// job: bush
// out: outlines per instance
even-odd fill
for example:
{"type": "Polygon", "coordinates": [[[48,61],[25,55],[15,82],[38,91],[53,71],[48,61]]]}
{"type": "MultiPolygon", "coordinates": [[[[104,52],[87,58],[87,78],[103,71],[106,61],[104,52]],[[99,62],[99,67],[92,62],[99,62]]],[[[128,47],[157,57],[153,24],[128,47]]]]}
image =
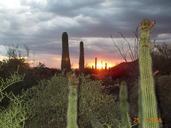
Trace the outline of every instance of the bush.
{"type": "MultiPolygon", "coordinates": [[[[107,94],[102,93],[101,86],[101,81],[95,81],[82,77],[82,81],[80,95],[80,117],[79,124],[80,128],[91,128],[91,120],[97,120],[103,125],[109,125],[113,128],[117,128],[119,125],[118,117],[119,118],[118,104],[114,102],[114,98],[110,95],[105,95],[107,94]],[[94,119],[95,118],[97,119],[94,119]]],[[[96,123],[98,122],[93,122],[96,123]]]]}
{"type": "MultiPolygon", "coordinates": [[[[66,126],[66,121],[68,97],[68,82],[66,78],[62,76],[58,75],[59,76],[54,76],[51,80],[41,81],[38,86],[34,87],[27,92],[27,96],[30,110],[30,117],[26,124],[25,128],[65,128],[66,126]]],[[[118,124],[117,116],[118,117],[117,105],[114,101],[112,96],[106,95],[102,93],[100,88],[101,86],[101,82],[97,81],[93,81],[87,78],[83,77],[82,76],[82,80],[80,96],[80,106],[79,111],[80,109],[79,118],[79,128],[92,128],[91,124],[95,120],[99,121],[101,125],[109,124],[107,125],[111,124],[113,128],[113,127],[117,128],[118,124]]]]}
{"type": "Polygon", "coordinates": [[[3,80],[5,79],[0,79],[0,102],[2,102],[5,98],[9,100],[9,104],[5,108],[2,106],[1,105],[0,112],[0,128],[23,128],[25,123],[25,121],[27,117],[27,105],[22,102],[21,96],[16,96],[12,93],[10,92],[6,92],[6,89],[15,83],[20,81],[24,78],[23,77],[16,74],[14,74],[10,78],[3,80]]]}
{"type": "Polygon", "coordinates": [[[29,69],[30,68],[28,63],[27,62],[26,64],[24,59],[19,59],[16,58],[12,59],[5,60],[1,63],[0,68],[0,77],[7,78],[12,74],[16,72],[18,72],[20,74],[25,74],[29,69]]]}
{"type": "Polygon", "coordinates": [[[168,128],[171,127],[171,117],[170,119],[171,111],[171,92],[170,94],[171,90],[171,76],[160,76],[157,80],[157,91],[158,99],[159,107],[161,111],[161,116],[163,121],[164,127],[164,128],[168,128]]]}
{"type": "Polygon", "coordinates": [[[50,80],[44,80],[40,82],[38,86],[34,87],[27,92],[28,103],[29,105],[30,111],[30,117],[26,124],[25,128],[65,128],[66,126],[66,118],[67,112],[66,114],[67,108],[67,97],[68,91],[67,84],[67,80],[65,77],[59,76],[55,76],[50,80]]]}

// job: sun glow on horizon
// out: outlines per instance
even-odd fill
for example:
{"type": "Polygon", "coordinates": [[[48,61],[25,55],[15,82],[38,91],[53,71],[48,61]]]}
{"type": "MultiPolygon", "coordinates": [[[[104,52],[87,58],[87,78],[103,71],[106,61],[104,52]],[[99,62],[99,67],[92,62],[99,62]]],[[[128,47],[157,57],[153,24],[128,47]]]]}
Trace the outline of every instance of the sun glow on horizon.
{"type": "MultiPolygon", "coordinates": [[[[61,67],[61,56],[59,55],[60,56],[55,55],[51,55],[43,54],[44,55],[32,56],[32,55],[29,57],[21,57],[26,60],[24,61],[27,63],[32,67],[36,67],[39,63],[40,62],[46,65],[47,67],[60,69],[61,67]]],[[[109,59],[99,59],[97,62],[97,69],[105,69],[107,67],[107,69],[108,69],[115,66],[122,61],[118,59],[111,60],[109,59]],[[101,61],[104,60],[106,61],[101,61]],[[107,66],[106,65],[107,63],[107,66]]],[[[94,59],[88,58],[86,58],[85,61],[85,68],[95,68],[95,64],[94,59]]],[[[79,67],[79,62],[78,58],[71,58],[71,68],[74,69],[78,69],[79,67]]],[[[6,60],[10,58],[9,57],[4,55],[5,56],[1,55],[0,56],[0,61],[6,60]]]]}
{"type": "MultiPolygon", "coordinates": [[[[116,63],[107,62],[103,63],[104,62],[97,62],[97,69],[105,69],[106,65],[105,63],[108,63],[107,64],[107,69],[112,67],[116,65],[116,63]]],[[[93,68],[91,67],[95,68],[95,63],[90,63],[86,66],[89,67],[90,67],[93,68]]]]}
{"type": "Polygon", "coordinates": [[[8,59],[8,57],[6,56],[0,55],[0,61],[2,61],[8,59]]]}

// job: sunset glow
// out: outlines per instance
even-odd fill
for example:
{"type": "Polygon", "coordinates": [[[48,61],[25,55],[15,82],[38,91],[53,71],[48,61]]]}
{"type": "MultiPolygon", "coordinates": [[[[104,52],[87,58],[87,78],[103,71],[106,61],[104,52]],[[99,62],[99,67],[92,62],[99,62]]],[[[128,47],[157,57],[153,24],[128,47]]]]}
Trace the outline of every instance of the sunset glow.
{"type": "Polygon", "coordinates": [[[9,59],[7,58],[9,57],[0,55],[0,61],[2,61],[6,59],[9,59]]]}
{"type": "MultiPolygon", "coordinates": [[[[107,63],[107,68],[108,68],[112,67],[116,65],[115,63],[107,62],[103,63],[99,62],[97,64],[97,69],[105,69],[105,63],[107,63]]],[[[90,63],[89,62],[88,67],[93,67],[91,66],[95,67],[95,64],[94,63],[90,63]]]]}
{"type": "MultiPolygon", "coordinates": [[[[61,65],[61,57],[56,55],[51,55],[43,54],[43,55],[36,57],[32,57],[32,56],[28,58],[27,57],[23,57],[30,66],[33,67],[37,66],[39,63],[40,62],[46,65],[47,67],[56,68],[60,69],[61,65]]],[[[118,64],[122,62],[122,60],[120,59],[113,59],[111,60],[106,58],[102,58],[97,61],[97,69],[105,69],[105,63],[107,63],[107,69],[111,67],[113,67],[118,64]],[[101,61],[104,60],[106,61],[101,61]]],[[[94,59],[88,58],[86,58],[85,65],[86,69],[88,66],[88,68],[92,68],[93,65],[93,68],[95,68],[95,64],[94,59]]],[[[79,62],[78,58],[71,57],[71,67],[74,69],[78,69],[79,67],[79,62]]],[[[8,58],[9,57],[5,56],[0,55],[0,61],[8,59],[8,58]]]]}
{"type": "MultiPolygon", "coordinates": [[[[93,61],[87,61],[85,65],[85,68],[92,68],[92,65],[94,69],[95,67],[95,63],[94,65],[93,61]]],[[[97,69],[105,69],[105,63],[98,62],[97,65],[97,69]]],[[[107,64],[107,69],[115,66],[116,65],[118,64],[111,62],[106,62],[107,64]]],[[[78,63],[72,63],[71,66],[73,69],[78,69],[79,67],[78,63]]]]}

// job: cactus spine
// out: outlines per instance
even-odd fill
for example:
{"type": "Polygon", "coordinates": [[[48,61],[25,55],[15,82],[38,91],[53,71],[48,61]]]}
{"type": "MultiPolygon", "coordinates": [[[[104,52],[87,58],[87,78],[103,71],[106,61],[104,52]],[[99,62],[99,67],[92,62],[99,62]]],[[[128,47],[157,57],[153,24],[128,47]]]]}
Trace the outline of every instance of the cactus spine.
{"type": "Polygon", "coordinates": [[[128,96],[126,82],[122,81],[124,82],[121,82],[119,96],[119,102],[121,117],[121,126],[119,127],[124,128],[131,128],[131,124],[129,114],[128,115],[129,111],[129,107],[128,103],[127,99],[128,101],[128,96]]]}
{"type": "Polygon", "coordinates": [[[69,91],[68,102],[67,117],[67,128],[78,128],[77,121],[77,103],[78,97],[77,95],[78,91],[77,93],[78,84],[78,80],[75,75],[76,74],[69,74],[68,77],[69,91]]]}
{"type": "Polygon", "coordinates": [[[147,19],[146,19],[142,21],[140,25],[140,38],[139,55],[139,59],[140,77],[140,103],[141,101],[140,108],[141,108],[139,111],[140,119],[140,123],[141,123],[140,127],[145,128],[159,128],[159,122],[157,121],[152,121],[154,119],[158,119],[157,109],[157,105],[155,92],[154,81],[152,74],[152,61],[150,53],[150,31],[154,24],[155,23],[147,19]],[[150,120],[151,119],[151,122],[150,120]]]}
{"type": "Polygon", "coordinates": [[[68,40],[68,36],[67,32],[63,32],[62,37],[62,55],[61,66],[61,70],[65,72],[67,72],[71,70],[71,66],[70,62],[69,51],[68,40]]]}
{"type": "Polygon", "coordinates": [[[83,72],[84,70],[84,45],[82,41],[80,43],[80,53],[79,64],[79,68],[80,72],[83,72]]]}

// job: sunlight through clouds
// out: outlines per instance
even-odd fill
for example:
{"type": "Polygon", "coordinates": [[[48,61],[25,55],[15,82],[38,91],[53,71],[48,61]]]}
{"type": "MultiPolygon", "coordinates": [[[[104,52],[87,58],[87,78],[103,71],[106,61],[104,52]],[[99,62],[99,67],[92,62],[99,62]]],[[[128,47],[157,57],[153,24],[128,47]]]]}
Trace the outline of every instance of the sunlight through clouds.
{"type": "Polygon", "coordinates": [[[1,0],[0,3],[0,9],[5,9],[3,8],[8,9],[16,9],[21,7],[20,0],[1,0]]]}
{"type": "Polygon", "coordinates": [[[42,6],[46,6],[47,5],[47,1],[49,0],[20,0],[23,1],[27,4],[34,4],[32,3],[37,4],[42,6]]]}

